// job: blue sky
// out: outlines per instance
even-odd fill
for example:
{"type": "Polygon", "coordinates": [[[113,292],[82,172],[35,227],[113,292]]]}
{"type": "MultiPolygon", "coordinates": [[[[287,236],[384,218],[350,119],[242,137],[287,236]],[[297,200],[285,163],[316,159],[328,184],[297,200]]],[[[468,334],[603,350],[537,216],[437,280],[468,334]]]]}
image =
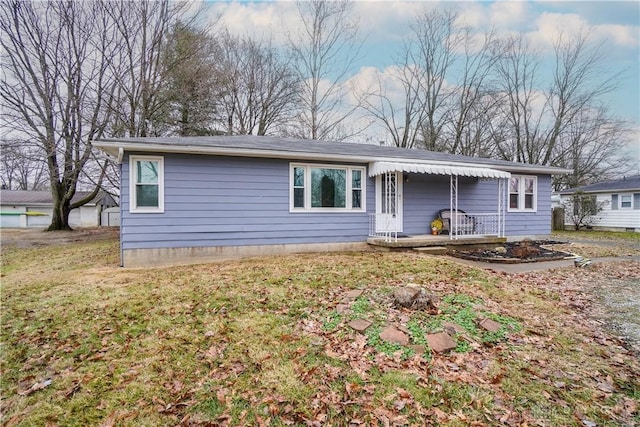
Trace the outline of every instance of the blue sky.
{"type": "MultiPolygon", "coordinates": [[[[632,124],[634,134],[629,142],[633,151],[640,153],[640,1],[548,1],[536,2],[514,1],[478,1],[474,2],[440,1],[354,1],[352,17],[359,22],[360,34],[365,40],[361,53],[361,57],[352,71],[352,79],[368,79],[371,67],[382,70],[393,63],[394,54],[400,50],[403,39],[410,34],[409,25],[418,12],[425,9],[451,7],[457,8],[466,24],[479,31],[491,26],[500,34],[524,32],[532,44],[538,47],[543,56],[551,53],[549,40],[561,32],[567,35],[575,34],[581,29],[587,30],[593,43],[603,43],[606,57],[603,79],[620,72],[619,87],[605,99],[614,114],[632,124]]],[[[236,2],[213,1],[206,3],[209,16],[221,15],[220,23],[227,26],[232,33],[271,38],[276,45],[285,41],[284,27],[296,28],[297,14],[296,4],[292,1],[236,2]]]]}

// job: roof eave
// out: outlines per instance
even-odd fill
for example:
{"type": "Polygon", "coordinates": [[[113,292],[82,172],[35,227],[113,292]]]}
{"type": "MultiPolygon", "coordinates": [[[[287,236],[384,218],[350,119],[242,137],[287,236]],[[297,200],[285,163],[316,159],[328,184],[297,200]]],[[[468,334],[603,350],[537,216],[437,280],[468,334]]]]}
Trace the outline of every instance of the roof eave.
{"type": "Polygon", "coordinates": [[[278,158],[296,160],[337,161],[359,163],[367,163],[381,161],[468,166],[497,169],[509,172],[553,175],[571,173],[573,170],[554,167],[531,165],[506,165],[419,159],[377,156],[364,156],[322,153],[310,153],[279,150],[264,150],[198,146],[181,146],[166,144],[127,142],[115,140],[93,141],[92,145],[122,162],[122,151],[150,152],[154,153],[197,154],[267,158],[278,158]]]}
{"type": "Polygon", "coordinates": [[[579,188],[575,189],[565,190],[558,193],[561,195],[570,195],[580,191],[586,194],[597,193],[616,193],[631,192],[635,192],[640,191],[640,186],[639,188],[613,189],[608,189],[588,190],[584,190],[579,188]]]}

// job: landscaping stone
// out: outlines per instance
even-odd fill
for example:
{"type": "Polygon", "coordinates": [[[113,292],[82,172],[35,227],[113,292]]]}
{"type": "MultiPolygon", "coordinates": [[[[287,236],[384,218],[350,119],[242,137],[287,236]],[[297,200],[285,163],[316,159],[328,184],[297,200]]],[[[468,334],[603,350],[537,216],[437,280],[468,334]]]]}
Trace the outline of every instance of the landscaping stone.
{"type": "Polygon", "coordinates": [[[443,333],[429,334],[426,337],[426,339],[428,344],[431,349],[436,352],[445,352],[454,349],[457,345],[456,341],[450,336],[446,333],[442,332],[443,333]]]}
{"type": "Polygon", "coordinates": [[[420,288],[411,286],[401,287],[394,290],[393,295],[395,304],[407,308],[412,307],[415,301],[420,294],[420,288]]]}
{"type": "Polygon", "coordinates": [[[355,319],[348,323],[348,326],[358,332],[363,332],[370,326],[371,326],[372,322],[362,319],[355,319]]]}
{"type": "Polygon", "coordinates": [[[443,322],[442,325],[444,331],[450,335],[459,334],[465,334],[466,330],[461,326],[455,323],[451,322],[443,322]]]}
{"type": "Polygon", "coordinates": [[[356,289],[348,292],[344,295],[344,298],[348,300],[354,300],[361,296],[364,292],[364,290],[362,289],[356,289]]]}
{"type": "Polygon", "coordinates": [[[439,298],[435,295],[428,292],[422,288],[414,286],[405,286],[394,290],[393,296],[395,305],[406,308],[411,308],[417,310],[422,310],[437,311],[437,306],[439,302],[439,298]]]}
{"type": "Polygon", "coordinates": [[[403,332],[392,326],[384,328],[380,334],[380,338],[385,341],[392,343],[403,345],[407,345],[409,342],[409,337],[403,332]]]}
{"type": "Polygon", "coordinates": [[[497,332],[502,326],[501,324],[491,319],[487,318],[479,322],[479,326],[486,330],[490,332],[497,332]]]}
{"type": "Polygon", "coordinates": [[[339,304],[336,306],[336,310],[338,314],[343,314],[349,311],[349,305],[347,304],[339,304]]]}
{"type": "Polygon", "coordinates": [[[436,314],[438,310],[438,306],[440,301],[439,297],[434,294],[426,292],[423,288],[420,294],[416,300],[414,306],[415,309],[424,310],[432,314],[436,314]]]}

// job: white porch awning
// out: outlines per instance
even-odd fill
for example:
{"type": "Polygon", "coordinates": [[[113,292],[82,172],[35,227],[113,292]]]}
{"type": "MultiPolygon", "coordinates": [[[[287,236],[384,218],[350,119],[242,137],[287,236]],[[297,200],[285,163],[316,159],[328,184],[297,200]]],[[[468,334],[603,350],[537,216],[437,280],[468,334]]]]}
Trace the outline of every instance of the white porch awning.
{"type": "Polygon", "coordinates": [[[382,161],[369,163],[369,176],[371,177],[391,172],[400,172],[419,173],[443,175],[450,175],[474,177],[499,179],[500,178],[511,178],[510,172],[501,171],[489,168],[479,167],[455,166],[436,164],[405,163],[403,162],[387,162],[382,161]]]}

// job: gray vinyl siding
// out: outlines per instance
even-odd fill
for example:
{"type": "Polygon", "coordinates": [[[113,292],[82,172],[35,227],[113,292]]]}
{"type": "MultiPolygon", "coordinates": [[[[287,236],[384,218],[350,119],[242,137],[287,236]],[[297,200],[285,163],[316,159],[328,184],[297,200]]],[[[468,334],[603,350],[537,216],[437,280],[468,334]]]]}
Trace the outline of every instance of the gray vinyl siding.
{"type": "MultiPolygon", "coordinates": [[[[164,213],[129,213],[129,154],[123,160],[122,167],[121,206],[122,210],[121,241],[123,249],[139,249],[283,244],[358,242],[365,241],[368,233],[368,216],[366,212],[330,213],[289,213],[289,160],[192,155],[180,155],[164,154],[164,213]]],[[[375,181],[368,178],[366,190],[367,211],[375,211],[375,181]]]]}
{"type": "Polygon", "coordinates": [[[448,176],[431,175],[423,174],[408,174],[408,182],[403,183],[404,202],[403,209],[403,229],[405,234],[430,234],[431,230],[430,224],[432,220],[436,218],[439,210],[449,208],[450,192],[450,180],[448,176]]]}

